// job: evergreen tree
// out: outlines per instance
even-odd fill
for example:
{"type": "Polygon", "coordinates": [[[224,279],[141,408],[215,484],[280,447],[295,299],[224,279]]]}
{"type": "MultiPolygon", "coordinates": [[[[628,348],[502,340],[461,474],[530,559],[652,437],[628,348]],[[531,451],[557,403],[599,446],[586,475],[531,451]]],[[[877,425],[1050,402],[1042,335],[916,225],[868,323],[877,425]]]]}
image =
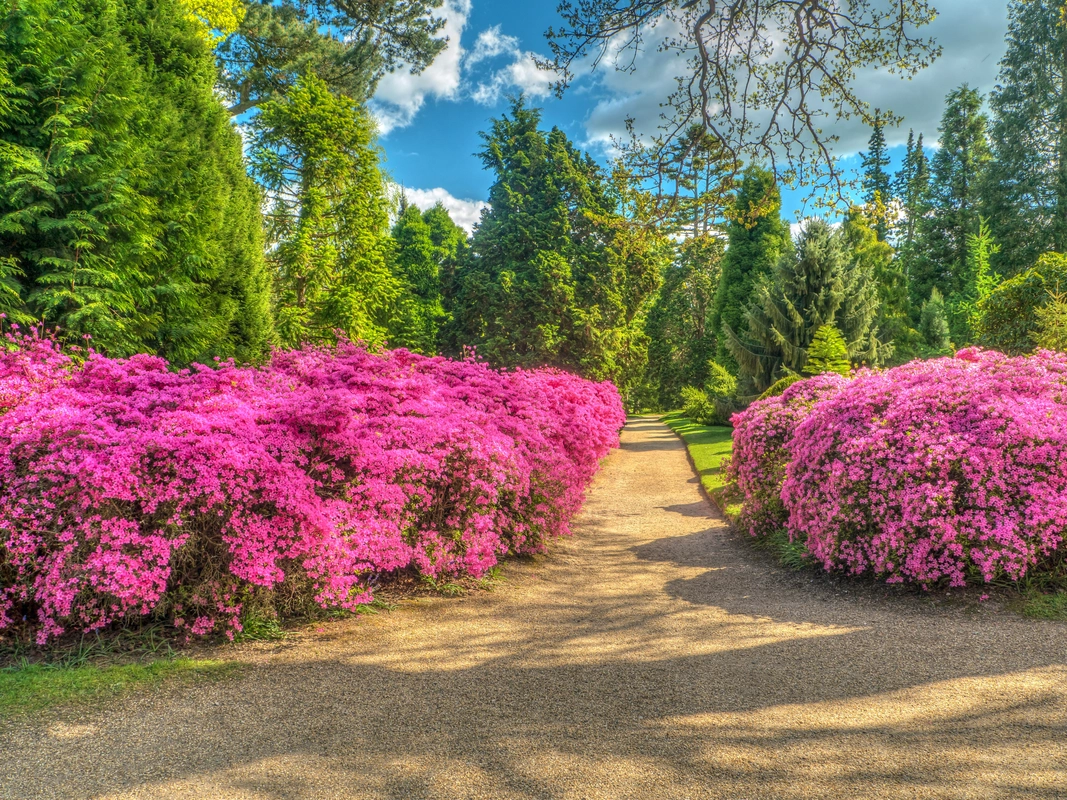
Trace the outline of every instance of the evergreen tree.
{"type": "Polygon", "coordinates": [[[808,354],[803,371],[805,375],[812,376],[827,373],[835,373],[846,377],[850,375],[851,370],[846,343],[840,331],[832,323],[820,327],[816,332],[808,348],[808,354]]]}
{"type": "Polygon", "coordinates": [[[651,394],[651,404],[660,409],[678,408],[681,403],[681,391],[684,386],[702,387],[708,380],[711,360],[715,357],[717,337],[710,323],[711,306],[719,281],[725,243],[718,236],[703,236],[682,241],[674,261],[666,268],[662,285],[646,316],[645,331],[649,339],[647,379],[651,394]]]}
{"type": "Polygon", "coordinates": [[[1050,294],[1050,299],[1048,303],[1036,311],[1038,326],[1035,338],[1037,348],[1061,352],[1067,352],[1067,294],[1057,293],[1050,294]]]}
{"type": "Polygon", "coordinates": [[[274,247],[270,256],[275,273],[275,304],[279,337],[286,346],[331,339],[337,329],[352,339],[380,345],[403,320],[397,305],[405,288],[388,267],[391,244],[388,234],[388,203],[370,116],[348,98],[333,96],[325,82],[311,74],[298,80],[285,98],[267,101],[253,123],[252,161],[254,169],[271,194],[269,229],[274,247]]]}
{"type": "Polygon", "coordinates": [[[884,132],[884,119],[877,108],[873,120],[873,131],[868,143],[868,151],[861,154],[863,171],[862,183],[863,199],[870,208],[880,210],[876,215],[874,228],[879,241],[886,241],[889,229],[887,209],[892,199],[891,177],[887,171],[890,163],[884,132]]]}
{"type": "Polygon", "coordinates": [[[846,234],[833,230],[825,220],[810,220],[798,237],[791,251],[781,258],[770,277],[764,277],[756,287],[752,301],[746,310],[747,333],[743,338],[727,327],[728,345],[741,367],[742,391],[763,392],[778,379],[783,371],[800,372],[808,358],[808,349],[816,332],[824,325],[836,325],[844,336],[849,358],[858,362],[877,363],[880,357],[875,321],[878,309],[876,284],[869,266],[849,252],[846,234]]]}
{"type": "Polygon", "coordinates": [[[728,246],[722,262],[722,274],[712,307],[711,329],[719,337],[715,361],[736,373],[739,365],[723,334],[728,329],[743,338],[747,332],[747,320],[744,309],[761,277],[769,275],[783,252],[789,246],[789,229],[780,216],[781,202],[779,189],[771,173],[758,167],[749,167],[744,173],[730,212],[730,222],[727,228],[728,246]]]}
{"type": "Polygon", "coordinates": [[[1067,68],[1067,29],[1060,0],[1015,0],[1010,3],[1006,53],[1000,63],[1000,78],[989,99],[994,118],[990,138],[995,159],[991,166],[985,198],[993,236],[1003,246],[993,262],[996,271],[1011,276],[1035,264],[1039,256],[1046,251],[1067,252],[1067,68]]]}
{"type": "MultiPolygon", "coordinates": [[[[909,338],[909,296],[907,278],[903,271],[904,265],[887,242],[879,240],[874,229],[861,209],[852,208],[846,217],[841,229],[847,252],[851,254],[854,275],[869,275],[877,292],[876,297],[870,297],[869,301],[877,306],[876,327],[884,344],[879,355],[880,359],[885,360],[892,356],[895,342],[909,338]]],[[[856,312],[865,317],[869,308],[859,308],[856,312]]]]}
{"type": "Polygon", "coordinates": [[[921,222],[930,210],[930,185],[929,163],[924,149],[922,133],[916,139],[913,131],[909,131],[905,156],[901,169],[894,178],[893,193],[900,200],[901,212],[896,225],[894,240],[901,271],[906,281],[910,281],[919,255],[917,242],[921,222]]]}
{"type": "Polygon", "coordinates": [[[920,220],[920,253],[912,275],[912,291],[917,303],[926,298],[935,285],[951,301],[965,289],[967,270],[967,236],[978,231],[982,183],[991,157],[986,134],[987,120],[981,110],[982,96],[965,84],[948,94],[940,128],[940,145],[932,161],[931,198],[931,213],[920,220]]]}
{"type": "MultiPolygon", "coordinates": [[[[435,249],[435,259],[438,265],[438,275],[443,307],[447,318],[451,318],[452,302],[456,292],[456,277],[458,269],[468,256],[469,250],[469,242],[467,232],[453,221],[446,208],[439,202],[424,213],[423,217],[430,229],[430,237],[435,249]]],[[[439,347],[455,349],[446,337],[450,327],[446,319],[439,331],[439,347]]]]}
{"type": "Polygon", "coordinates": [[[443,305],[442,276],[446,272],[454,275],[455,267],[466,246],[465,232],[454,223],[445,208],[438,204],[424,213],[402,199],[400,212],[391,232],[397,247],[394,258],[395,272],[405,288],[399,303],[399,319],[390,338],[390,344],[429,354],[436,353],[440,345],[442,328],[448,317],[443,305]]]}
{"type": "Polygon", "coordinates": [[[950,338],[949,326],[943,296],[935,286],[931,291],[929,298],[923,303],[920,314],[919,330],[928,354],[934,356],[951,355],[953,350],[950,338]]]}
{"type": "Polygon", "coordinates": [[[484,165],[496,173],[488,207],[472,240],[471,254],[456,276],[450,341],[458,345],[476,345],[480,354],[502,366],[556,365],[596,378],[612,378],[627,392],[643,374],[647,356],[642,314],[658,283],[666,245],[658,233],[623,216],[618,198],[625,196],[620,187],[610,187],[600,167],[589,156],[579,153],[560,130],[540,131],[540,111],[526,107],[521,97],[513,103],[510,115],[494,120],[481,155],[484,165]]]}
{"type": "Polygon", "coordinates": [[[218,355],[252,359],[262,356],[271,336],[266,275],[263,268],[258,193],[244,171],[240,141],[214,94],[215,66],[200,24],[173,0],[80,0],[73,2],[30,0],[8,14],[0,26],[7,92],[0,116],[0,264],[5,266],[8,288],[17,290],[23,315],[61,326],[72,335],[89,334],[98,348],[115,355],[157,350],[178,363],[218,355]]]}

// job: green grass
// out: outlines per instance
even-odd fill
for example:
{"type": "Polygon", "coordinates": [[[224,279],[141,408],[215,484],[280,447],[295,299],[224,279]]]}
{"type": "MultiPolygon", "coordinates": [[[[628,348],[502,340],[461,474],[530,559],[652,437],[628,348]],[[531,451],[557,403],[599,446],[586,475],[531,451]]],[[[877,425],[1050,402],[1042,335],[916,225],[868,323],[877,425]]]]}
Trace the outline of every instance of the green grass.
{"type": "Polygon", "coordinates": [[[193,681],[224,676],[239,666],[231,662],[185,658],[167,658],[153,662],[116,665],[79,664],[75,665],[28,664],[0,669],[0,719],[41,711],[58,706],[98,703],[135,689],[157,687],[173,681],[193,681]]]}
{"type": "Polygon", "coordinates": [[[1032,618],[1054,620],[1067,620],[1067,590],[1050,593],[1028,592],[1024,595],[1021,610],[1024,615],[1032,618]]]}
{"type": "Polygon", "coordinates": [[[719,507],[729,516],[735,515],[740,506],[728,503],[725,497],[726,480],[723,471],[723,461],[732,454],[732,428],[724,426],[706,426],[700,425],[685,417],[679,411],[663,416],[662,421],[684,440],[704,488],[719,507]]]}

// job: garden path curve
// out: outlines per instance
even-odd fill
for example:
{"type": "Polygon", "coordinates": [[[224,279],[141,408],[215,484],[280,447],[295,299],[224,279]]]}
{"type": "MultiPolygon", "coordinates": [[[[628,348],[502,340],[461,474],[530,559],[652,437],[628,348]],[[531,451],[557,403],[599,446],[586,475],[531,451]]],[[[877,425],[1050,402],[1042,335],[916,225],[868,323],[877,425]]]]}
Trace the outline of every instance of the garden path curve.
{"type": "Polygon", "coordinates": [[[735,535],[702,497],[681,443],[658,421],[640,417],[626,426],[622,449],[608,457],[576,525],[576,536],[553,546],[550,558],[512,564],[497,592],[406,604],[394,613],[334,624],[277,645],[246,646],[239,655],[251,663],[232,679],[129,697],[91,715],[17,722],[0,733],[0,796],[7,798],[366,798],[619,799],[928,797],[933,798],[1067,797],[1067,624],[1027,621],[992,607],[959,605],[781,570],[735,535]]]}

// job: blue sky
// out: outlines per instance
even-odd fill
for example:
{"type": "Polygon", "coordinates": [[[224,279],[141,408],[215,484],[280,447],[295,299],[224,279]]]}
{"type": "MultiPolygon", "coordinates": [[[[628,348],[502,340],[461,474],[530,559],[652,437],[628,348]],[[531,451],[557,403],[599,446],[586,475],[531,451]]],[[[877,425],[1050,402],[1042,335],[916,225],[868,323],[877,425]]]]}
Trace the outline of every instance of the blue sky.
{"type": "MultiPolygon", "coordinates": [[[[532,55],[548,52],[543,32],[559,21],[555,11],[557,0],[527,0],[521,3],[480,0],[446,0],[444,10],[450,42],[448,49],[420,76],[399,72],[385,77],[371,106],[381,127],[388,172],[415,203],[425,207],[440,199],[468,229],[474,222],[494,176],[483,169],[475,153],[481,148],[479,133],[507,109],[507,95],[522,91],[544,111],[545,124],[560,126],[576,143],[601,158],[607,157],[611,135],[621,133],[627,115],[651,131],[659,112],[659,104],[673,85],[674,66],[653,52],[642,59],[636,74],[624,75],[606,67],[592,73],[584,72],[561,100],[549,94],[552,75],[537,71],[532,55]]],[[[927,144],[935,144],[944,94],[965,81],[987,93],[996,82],[997,65],[1004,51],[1007,3],[990,0],[938,0],[939,17],[928,30],[944,48],[943,56],[911,82],[871,71],[858,75],[858,88],[873,107],[890,108],[906,117],[902,127],[886,131],[896,161],[900,158],[909,127],[925,133],[927,144]]],[[[836,151],[846,169],[858,168],[856,153],[864,148],[870,131],[858,123],[845,123],[834,130],[841,140],[836,151]]],[[[784,192],[784,213],[789,219],[804,213],[808,192],[804,189],[784,192]]]]}

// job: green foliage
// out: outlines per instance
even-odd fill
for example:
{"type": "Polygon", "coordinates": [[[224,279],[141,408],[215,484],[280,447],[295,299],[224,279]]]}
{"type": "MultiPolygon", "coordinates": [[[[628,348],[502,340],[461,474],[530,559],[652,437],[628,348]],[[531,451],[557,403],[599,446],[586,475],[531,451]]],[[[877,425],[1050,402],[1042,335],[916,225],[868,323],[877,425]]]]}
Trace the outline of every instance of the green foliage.
{"type": "MultiPolygon", "coordinates": [[[[893,248],[886,242],[878,238],[876,231],[862,210],[854,207],[848,213],[842,227],[842,233],[853,263],[853,269],[856,274],[870,275],[877,292],[877,311],[874,324],[878,334],[878,352],[872,355],[871,361],[885,361],[893,356],[896,341],[905,341],[909,331],[909,311],[910,307],[907,276],[904,270],[906,266],[902,259],[894,258],[893,248]]],[[[869,309],[861,306],[857,312],[865,315],[869,309]]]]}
{"type": "Polygon", "coordinates": [[[214,94],[215,69],[201,26],[176,0],[75,0],[30,0],[8,14],[1,25],[4,77],[0,81],[0,264],[8,309],[64,328],[72,338],[90,334],[96,347],[116,356],[155,350],[180,363],[217,355],[253,359],[263,355],[271,337],[267,277],[263,266],[258,193],[244,171],[240,140],[214,94]]]}
{"type": "Polygon", "coordinates": [[[731,507],[728,503],[725,468],[732,451],[732,428],[720,426],[705,426],[695,422],[681,414],[675,413],[663,417],[663,422],[682,438],[685,443],[703,487],[712,499],[728,516],[736,510],[736,506],[731,507]]]}
{"type": "Polygon", "coordinates": [[[836,324],[844,335],[848,358],[878,364],[880,350],[875,323],[878,307],[877,290],[870,264],[847,250],[850,236],[844,228],[835,232],[825,220],[812,220],[806,225],[791,251],[780,260],[771,276],[762,280],[755,288],[753,299],[746,312],[748,335],[745,339],[728,330],[730,348],[740,365],[745,384],[760,394],[768,388],[785,372],[799,372],[807,360],[809,344],[823,325],[836,324]]]}
{"type": "Polygon", "coordinates": [[[1009,18],[1006,53],[1000,63],[1000,75],[989,100],[994,119],[990,137],[995,159],[991,166],[984,195],[993,235],[1003,247],[994,259],[994,266],[1001,274],[1014,275],[1033,265],[1044,251],[1067,252],[1067,86],[1064,79],[1067,62],[1067,30],[1063,17],[1063,3],[1058,0],[1015,1],[1008,4],[1009,18]]]}
{"type": "Polygon", "coordinates": [[[1050,301],[1051,293],[1067,290],[1067,256],[1055,253],[1048,253],[1041,256],[1035,266],[997,285],[979,306],[980,311],[977,329],[977,340],[980,345],[1015,355],[1031,352],[1036,348],[1039,326],[1038,311],[1050,301]]]}
{"type": "Polygon", "coordinates": [[[325,82],[313,75],[300,78],[284,99],[267,101],[253,122],[252,165],[274,201],[269,214],[269,230],[273,247],[270,257],[275,274],[275,302],[278,333],[283,345],[295,346],[308,341],[332,341],[336,330],[372,345],[381,344],[404,320],[397,307],[406,287],[388,268],[392,243],[388,236],[388,203],[370,116],[348,98],[333,96],[325,82]]]}
{"type": "Polygon", "coordinates": [[[350,0],[280,0],[276,2],[256,2],[248,0],[240,25],[217,46],[222,89],[235,116],[268,102],[282,99],[303,75],[315,74],[327,83],[332,93],[348,96],[359,104],[371,98],[382,75],[399,67],[419,74],[447,47],[447,39],[440,34],[444,19],[433,14],[443,0],[377,0],[373,2],[354,2],[350,0]]]}
{"type": "Polygon", "coordinates": [[[642,317],[648,301],[658,287],[667,244],[655,228],[623,216],[630,186],[611,185],[594,159],[577,151],[560,129],[540,131],[540,111],[526,107],[521,97],[513,103],[510,115],[494,120],[491,130],[484,135],[483,164],[496,173],[488,207],[473,238],[471,255],[456,273],[448,340],[452,348],[473,344],[492,363],[506,367],[550,364],[596,379],[612,379],[627,396],[643,375],[648,355],[642,317]]]}
{"type": "Polygon", "coordinates": [[[1001,249],[993,240],[986,219],[980,219],[978,232],[967,235],[967,257],[964,288],[961,294],[953,299],[950,321],[950,333],[954,341],[964,344],[975,342],[983,326],[982,317],[984,306],[1000,279],[991,272],[991,258],[1001,249]]]}
{"type": "Polygon", "coordinates": [[[953,353],[948,321],[943,297],[936,287],[931,290],[930,298],[923,303],[920,315],[919,332],[928,355],[936,356],[949,355],[953,353]]]}
{"type": "Polygon", "coordinates": [[[935,286],[948,298],[965,296],[968,280],[968,237],[978,232],[983,182],[991,157],[987,137],[987,118],[981,111],[983,99],[977,91],[964,84],[948,94],[940,128],[940,145],[933,158],[930,191],[930,213],[919,220],[919,244],[911,275],[912,297],[918,305],[935,286]]]}
{"type": "Polygon", "coordinates": [[[804,366],[804,374],[810,376],[831,372],[848,377],[852,371],[845,340],[838,329],[830,323],[820,327],[816,332],[809,345],[807,359],[804,366]]]}
{"type": "Polygon", "coordinates": [[[712,303],[719,283],[724,244],[718,236],[701,236],[686,239],[680,246],[675,260],[666,268],[662,285],[647,314],[644,327],[649,340],[646,380],[650,388],[652,404],[661,409],[676,408],[681,402],[682,386],[703,386],[708,378],[708,365],[715,355],[716,335],[710,321],[712,303]]]}
{"type": "Polygon", "coordinates": [[[394,272],[405,285],[405,289],[398,302],[398,320],[389,341],[391,346],[403,347],[425,354],[435,354],[437,350],[439,328],[445,318],[440,287],[438,253],[431,236],[431,229],[418,208],[402,202],[400,214],[392,229],[394,244],[394,272]]]}
{"type": "Polygon", "coordinates": [[[788,387],[805,378],[801,375],[795,374],[788,374],[781,378],[773,384],[759,396],[758,400],[781,396],[788,387]]]}
{"type": "Polygon", "coordinates": [[[762,277],[770,275],[779,258],[789,245],[789,229],[780,216],[781,203],[780,192],[771,172],[752,166],[744,173],[734,202],[730,211],[730,222],[727,229],[728,245],[722,261],[722,274],[712,307],[711,329],[718,336],[716,360],[733,372],[740,367],[728,343],[729,335],[721,335],[728,329],[743,338],[749,330],[745,307],[762,277]]]}
{"type": "Polygon", "coordinates": [[[1035,339],[1035,343],[1038,348],[1062,352],[1067,352],[1067,294],[1057,293],[1051,293],[1050,301],[1036,310],[1037,328],[1035,339]]]}
{"type": "Polygon", "coordinates": [[[737,379],[722,366],[713,361],[708,364],[708,378],[702,390],[688,385],[683,387],[680,392],[685,416],[702,425],[728,425],[730,418],[737,409],[735,399],[737,388],[737,379]]]}

